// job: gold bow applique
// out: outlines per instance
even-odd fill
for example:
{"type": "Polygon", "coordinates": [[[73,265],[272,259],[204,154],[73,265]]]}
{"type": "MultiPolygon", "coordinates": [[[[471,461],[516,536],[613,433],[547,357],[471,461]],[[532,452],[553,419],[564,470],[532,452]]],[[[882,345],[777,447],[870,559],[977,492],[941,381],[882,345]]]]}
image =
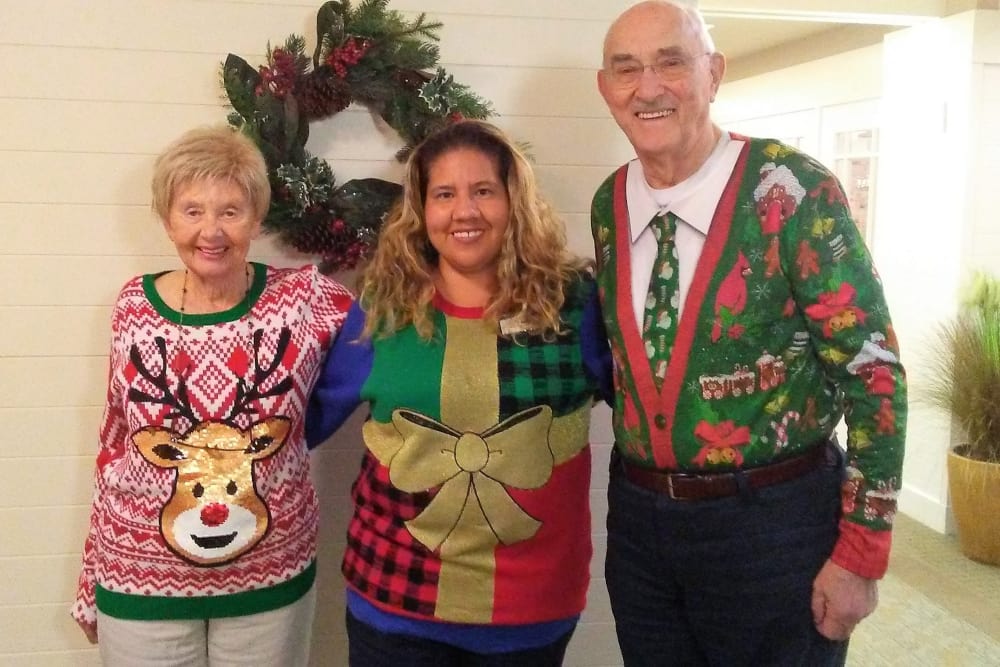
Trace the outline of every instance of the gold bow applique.
{"type": "Polygon", "coordinates": [[[416,412],[401,409],[393,412],[392,421],[404,442],[389,464],[389,478],[396,488],[413,494],[441,486],[426,508],[406,525],[412,536],[432,551],[436,551],[446,540],[460,550],[480,546],[484,537],[490,542],[508,545],[531,538],[542,524],[522,509],[511,497],[504,485],[520,489],[536,489],[544,485],[551,476],[555,458],[547,440],[553,419],[551,407],[537,406],[523,411],[480,433],[461,432],[416,412]],[[484,530],[492,532],[492,537],[483,534],[484,530]],[[465,524],[472,530],[459,530],[465,524]]]}
{"type": "Polygon", "coordinates": [[[553,417],[550,406],[530,408],[478,433],[471,429],[458,430],[412,410],[396,409],[389,423],[367,420],[363,428],[365,443],[371,453],[389,470],[390,481],[397,489],[413,493],[441,487],[422,512],[404,524],[413,537],[441,559],[434,616],[444,621],[488,624],[492,618],[497,545],[515,543],[533,537],[542,524],[523,510],[509,494],[508,488],[533,489],[543,486],[550,478],[555,467],[578,455],[586,447],[590,408],[586,403],[567,415],[553,417]]]}
{"type": "Polygon", "coordinates": [[[447,342],[441,364],[440,411],[437,420],[404,407],[394,410],[389,421],[366,420],[362,430],[366,447],[388,471],[391,484],[401,491],[413,493],[437,490],[422,512],[404,523],[412,537],[439,558],[434,616],[443,621],[487,624],[493,619],[498,546],[517,544],[534,537],[542,528],[541,517],[531,516],[510,493],[515,489],[538,489],[549,483],[556,467],[579,455],[586,447],[591,404],[586,401],[570,413],[554,417],[550,406],[531,407],[500,422],[500,384],[498,380],[498,345],[495,335],[485,335],[481,320],[446,317],[447,342]]]}

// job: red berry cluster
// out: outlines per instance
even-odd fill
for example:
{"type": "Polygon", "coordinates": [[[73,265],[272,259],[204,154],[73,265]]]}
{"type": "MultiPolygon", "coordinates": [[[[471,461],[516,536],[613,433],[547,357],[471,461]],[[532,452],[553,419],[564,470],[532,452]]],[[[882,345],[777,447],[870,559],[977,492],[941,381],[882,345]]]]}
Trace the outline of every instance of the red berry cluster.
{"type": "Polygon", "coordinates": [[[353,37],[349,37],[342,45],[332,50],[327,59],[327,63],[334,71],[337,77],[342,79],[346,77],[349,66],[357,64],[371,46],[371,42],[366,39],[360,39],[353,37]]]}
{"type": "Polygon", "coordinates": [[[284,49],[278,48],[271,51],[270,66],[259,66],[259,73],[262,79],[255,91],[257,95],[261,95],[265,90],[281,100],[294,89],[296,74],[294,56],[284,49]]]}
{"type": "Polygon", "coordinates": [[[330,230],[333,237],[329,247],[324,253],[324,263],[346,270],[354,269],[370,252],[371,248],[369,244],[359,238],[356,232],[341,219],[337,219],[330,223],[330,230]]]}

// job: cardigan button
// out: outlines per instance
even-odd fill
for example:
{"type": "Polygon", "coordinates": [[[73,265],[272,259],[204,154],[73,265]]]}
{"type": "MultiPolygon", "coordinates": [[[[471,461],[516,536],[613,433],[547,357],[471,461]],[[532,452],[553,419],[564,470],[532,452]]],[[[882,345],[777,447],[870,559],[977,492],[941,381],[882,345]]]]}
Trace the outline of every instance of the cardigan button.
{"type": "Polygon", "coordinates": [[[666,417],[662,414],[656,414],[654,418],[654,422],[655,426],[659,429],[665,429],[667,425],[667,421],[666,417]]]}

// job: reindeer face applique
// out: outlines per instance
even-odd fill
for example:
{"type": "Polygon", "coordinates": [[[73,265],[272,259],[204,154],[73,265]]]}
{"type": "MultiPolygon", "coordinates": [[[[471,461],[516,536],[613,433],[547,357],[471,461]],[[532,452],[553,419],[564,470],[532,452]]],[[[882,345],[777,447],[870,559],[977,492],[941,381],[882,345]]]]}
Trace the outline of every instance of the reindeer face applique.
{"type": "Polygon", "coordinates": [[[182,436],[167,428],[151,426],[140,429],[131,438],[143,457],[155,466],[177,470],[173,493],[161,511],[160,530],[169,547],[182,558],[197,565],[212,566],[228,563],[249,550],[263,538],[269,526],[270,513],[254,484],[254,462],[273,456],[284,444],[292,423],[285,417],[271,417],[244,430],[224,422],[213,421],[201,422],[182,436]]]}

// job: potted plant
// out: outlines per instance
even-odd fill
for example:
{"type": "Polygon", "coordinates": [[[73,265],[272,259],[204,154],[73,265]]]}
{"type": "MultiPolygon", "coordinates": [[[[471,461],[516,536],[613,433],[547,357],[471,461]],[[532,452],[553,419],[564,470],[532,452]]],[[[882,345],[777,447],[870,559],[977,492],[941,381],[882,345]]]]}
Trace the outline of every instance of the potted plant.
{"type": "Polygon", "coordinates": [[[1000,566],[1000,279],[980,272],[975,274],[963,298],[960,310],[953,321],[939,327],[934,343],[932,370],[928,391],[929,403],[950,415],[963,434],[963,442],[948,452],[949,491],[961,550],[970,559],[1000,566]]]}

